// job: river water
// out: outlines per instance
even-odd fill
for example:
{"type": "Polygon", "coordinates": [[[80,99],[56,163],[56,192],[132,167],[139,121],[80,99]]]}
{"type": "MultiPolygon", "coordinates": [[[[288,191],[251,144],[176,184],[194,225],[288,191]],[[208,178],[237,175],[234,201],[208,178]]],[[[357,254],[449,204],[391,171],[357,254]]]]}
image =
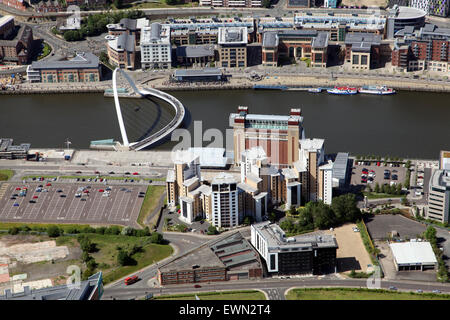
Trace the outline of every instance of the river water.
{"type": "MultiPolygon", "coordinates": [[[[401,92],[392,96],[374,96],[368,95],[338,96],[321,93],[241,90],[219,90],[215,91],[186,91],[168,92],[176,97],[185,105],[187,112],[184,126],[193,134],[193,120],[201,120],[203,129],[216,128],[222,131],[228,128],[228,116],[240,105],[248,106],[251,113],[272,114],[288,114],[291,107],[302,108],[306,138],[325,138],[325,149],[326,153],[349,152],[356,154],[371,154],[432,159],[438,157],[440,149],[450,149],[450,95],[443,93],[401,92]]],[[[65,139],[69,138],[74,148],[89,148],[89,141],[110,138],[121,140],[119,128],[112,98],[106,98],[101,94],[63,94],[59,95],[0,95],[0,137],[14,137],[15,143],[30,142],[33,147],[63,147],[65,139]]],[[[120,99],[130,142],[155,132],[168,123],[173,115],[171,107],[160,102],[143,99],[120,99]]],[[[176,143],[168,141],[156,148],[167,149],[176,143]]]]}

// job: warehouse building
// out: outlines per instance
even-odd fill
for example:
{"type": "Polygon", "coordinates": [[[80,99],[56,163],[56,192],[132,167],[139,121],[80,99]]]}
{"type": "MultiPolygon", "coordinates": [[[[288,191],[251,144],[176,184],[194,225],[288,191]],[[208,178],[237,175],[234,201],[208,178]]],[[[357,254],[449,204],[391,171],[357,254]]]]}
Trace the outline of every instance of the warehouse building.
{"type": "Polygon", "coordinates": [[[251,243],[260,254],[266,263],[268,272],[274,274],[323,274],[336,272],[336,252],[338,245],[335,238],[330,235],[305,235],[288,238],[286,238],[285,233],[278,225],[267,221],[251,225],[251,243]]]}
{"type": "Polygon", "coordinates": [[[31,144],[27,143],[19,144],[21,145],[13,145],[13,139],[7,138],[0,138],[0,159],[23,159],[27,160],[28,152],[31,146],[31,144]]]}
{"type": "Polygon", "coordinates": [[[263,268],[258,254],[246,239],[245,240],[239,231],[230,235],[222,238],[210,244],[205,244],[198,248],[162,266],[158,270],[158,278],[161,285],[204,282],[221,281],[244,279],[257,279],[263,277],[263,268]]]}
{"type": "Polygon", "coordinates": [[[423,271],[429,269],[435,269],[437,265],[437,261],[434,253],[430,243],[428,242],[404,242],[402,243],[392,243],[389,245],[393,255],[394,259],[394,264],[397,271],[415,270],[419,270],[423,271]]]}

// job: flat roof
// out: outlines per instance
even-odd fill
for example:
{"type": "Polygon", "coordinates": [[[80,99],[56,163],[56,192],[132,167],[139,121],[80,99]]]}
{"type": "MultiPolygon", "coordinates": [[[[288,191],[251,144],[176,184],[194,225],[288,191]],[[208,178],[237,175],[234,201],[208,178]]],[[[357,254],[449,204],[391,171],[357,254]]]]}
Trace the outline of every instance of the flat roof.
{"type": "Polygon", "coordinates": [[[222,168],[226,167],[229,158],[227,156],[225,148],[210,148],[194,147],[187,150],[193,153],[195,157],[199,157],[200,165],[202,167],[218,168],[222,168]]]}
{"type": "Polygon", "coordinates": [[[225,172],[221,172],[212,179],[212,184],[230,184],[237,183],[237,181],[233,175],[225,172]]]}
{"type": "Polygon", "coordinates": [[[346,177],[347,168],[348,164],[348,158],[349,154],[347,153],[338,153],[333,164],[333,172],[332,174],[333,178],[341,179],[345,179],[346,177]]]}
{"type": "Polygon", "coordinates": [[[216,68],[205,68],[203,69],[179,69],[175,70],[174,76],[177,77],[187,77],[185,76],[192,77],[213,76],[222,76],[222,72],[220,69],[216,68]]]}
{"type": "Polygon", "coordinates": [[[301,148],[307,151],[315,151],[320,149],[323,148],[324,142],[326,140],[322,139],[312,138],[314,139],[303,139],[299,140],[301,148]]]}
{"type": "Polygon", "coordinates": [[[211,45],[195,45],[193,46],[181,46],[176,48],[176,53],[177,57],[181,57],[194,58],[203,57],[214,56],[214,47],[211,45]]]}
{"type": "Polygon", "coordinates": [[[389,14],[396,19],[402,20],[403,19],[407,20],[408,19],[414,19],[423,18],[425,17],[427,13],[423,10],[416,8],[404,6],[396,6],[398,7],[394,7],[389,10],[389,14]]]}
{"type": "Polygon", "coordinates": [[[232,45],[235,44],[235,45],[242,44],[247,44],[248,40],[247,34],[248,32],[247,27],[221,27],[219,28],[218,39],[218,44],[232,45]]]}
{"type": "Polygon", "coordinates": [[[89,52],[85,53],[79,53],[73,58],[69,60],[40,61],[36,61],[32,63],[31,68],[35,70],[38,69],[76,69],[81,68],[85,69],[92,68],[99,68],[99,58],[95,55],[89,52]]]}
{"type": "Polygon", "coordinates": [[[428,242],[404,242],[400,243],[393,243],[389,244],[390,247],[397,265],[423,265],[436,264],[437,261],[430,243],[428,242]]]}

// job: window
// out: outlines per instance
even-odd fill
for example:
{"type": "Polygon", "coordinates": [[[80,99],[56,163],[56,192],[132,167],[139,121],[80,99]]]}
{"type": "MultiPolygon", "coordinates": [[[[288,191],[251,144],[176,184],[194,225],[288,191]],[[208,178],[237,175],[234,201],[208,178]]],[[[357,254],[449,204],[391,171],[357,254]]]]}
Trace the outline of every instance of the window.
{"type": "Polygon", "coordinates": [[[357,55],[353,55],[353,59],[352,64],[359,64],[359,56],[357,55]]]}

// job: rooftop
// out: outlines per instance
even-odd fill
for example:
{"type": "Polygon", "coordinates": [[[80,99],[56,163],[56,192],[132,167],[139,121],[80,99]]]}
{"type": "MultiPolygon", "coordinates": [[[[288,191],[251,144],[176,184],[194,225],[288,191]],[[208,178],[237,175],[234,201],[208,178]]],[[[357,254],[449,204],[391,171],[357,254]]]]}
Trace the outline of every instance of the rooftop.
{"type": "Polygon", "coordinates": [[[389,17],[392,17],[396,19],[406,20],[408,19],[412,19],[425,18],[425,17],[427,13],[423,10],[411,7],[401,6],[394,6],[393,8],[389,9],[389,17]]]}
{"type": "Polygon", "coordinates": [[[398,265],[407,264],[436,264],[437,261],[430,243],[428,242],[403,242],[401,243],[392,243],[389,245],[392,251],[394,258],[398,265]]]}
{"type": "Polygon", "coordinates": [[[99,68],[99,58],[91,53],[87,52],[85,53],[79,53],[73,58],[69,60],[38,61],[32,62],[31,68],[35,70],[38,69],[78,69],[99,68]]]}
{"type": "Polygon", "coordinates": [[[261,146],[255,146],[242,152],[242,156],[246,158],[250,161],[253,160],[263,160],[267,159],[267,156],[265,151],[263,147],[261,146]]]}
{"type": "Polygon", "coordinates": [[[212,183],[213,184],[230,184],[237,183],[237,182],[234,176],[228,173],[222,172],[221,172],[213,178],[212,183]]]}
{"type": "Polygon", "coordinates": [[[349,154],[347,153],[338,153],[335,159],[333,166],[333,172],[332,174],[333,178],[340,179],[345,179],[346,177],[347,168],[348,164],[348,158],[349,154]]]}
{"type": "Polygon", "coordinates": [[[216,68],[205,68],[203,69],[176,69],[174,75],[175,77],[186,76],[194,77],[197,76],[201,77],[204,76],[222,76],[222,72],[220,69],[216,68]]]}
{"type": "Polygon", "coordinates": [[[233,45],[238,45],[247,44],[248,40],[247,32],[247,27],[220,27],[219,29],[218,40],[218,44],[233,45]]]}
{"type": "Polygon", "coordinates": [[[108,44],[113,50],[118,51],[126,51],[131,52],[135,51],[135,37],[132,35],[128,35],[124,33],[113,39],[108,41],[108,44]]]}
{"type": "Polygon", "coordinates": [[[199,157],[197,156],[192,152],[188,150],[177,150],[171,153],[174,164],[188,164],[192,162],[199,163],[199,157]]]}
{"type": "Polygon", "coordinates": [[[313,37],[312,46],[314,48],[324,48],[328,46],[328,33],[323,32],[319,32],[317,36],[314,39],[313,37]]]}
{"type": "Polygon", "coordinates": [[[301,149],[314,152],[323,148],[325,139],[319,139],[315,138],[313,139],[305,139],[299,140],[300,145],[301,149]]]}
{"type": "Polygon", "coordinates": [[[10,22],[10,21],[14,21],[14,16],[9,15],[5,15],[7,16],[0,17],[0,27],[1,27],[10,22]]]}
{"type": "Polygon", "coordinates": [[[197,45],[193,46],[189,45],[191,46],[181,46],[176,48],[176,53],[177,57],[181,57],[194,58],[203,57],[214,56],[214,47],[211,45],[197,45]]]}
{"type": "Polygon", "coordinates": [[[251,225],[255,230],[261,234],[263,238],[267,241],[269,251],[295,251],[299,249],[306,250],[311,250],[314,248],[337,248],[338,246],[335,238],[331,235],[301,235],[289,238],[285,238],[285,233],[277,224],[273,224],[269,221],[259,223],[251,225]]]}
{"type": "Polygon", "coordinates": [[[158,23],[153,23],[148,27],[143,27],[141,30],[141,46],[147,44],[170,44],[170,27],[167,25],[162,25],[158,23]]]}
{"type": "Polygon", "coordinates": [[[193,148],[189,148],[188,151],[193,153],[195,157],[199,157],[200,165],[201,167],[216,168],[225,168],[228,162],[228,159],[225,148],[209,148],[195,147],[193,148]]]}

